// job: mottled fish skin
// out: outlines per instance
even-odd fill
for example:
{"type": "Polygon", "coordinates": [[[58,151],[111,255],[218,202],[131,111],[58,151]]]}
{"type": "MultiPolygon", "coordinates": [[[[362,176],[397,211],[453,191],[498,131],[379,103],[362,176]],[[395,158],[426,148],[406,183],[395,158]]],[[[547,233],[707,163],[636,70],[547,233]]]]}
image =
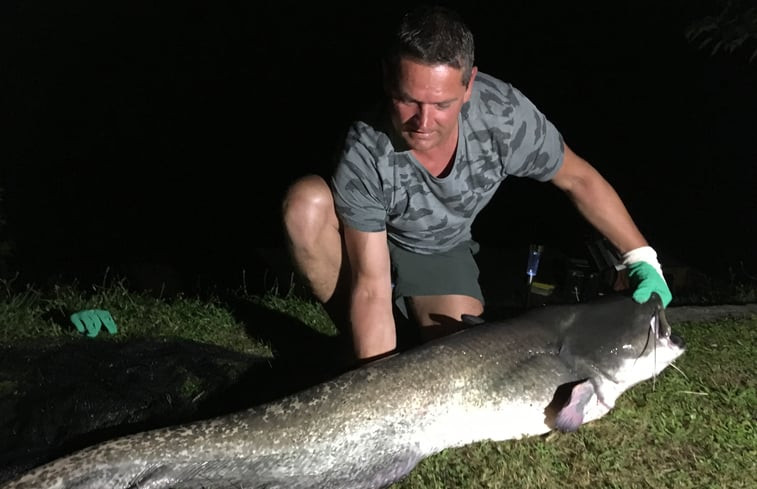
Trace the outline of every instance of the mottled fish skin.
{"type": "Polygon", "coordinates": [[[548,432],[555,427],[545,408],[553,401],[557,387],[590,379],[595,392],[584,421],[599,418],[611,408],[617,396],[634,384],[654,376],[683,352],[683,348],[669,341],[669,329],[660,328],[655,355],[657,363],[644,372],[630,372],[653,354],[649,346],[650,322],[660,318],[667,328],[659,304],[635,304],[630,298],[623,297],[575,306],[552,306],[505,321],[485,323],[394,356],[380,360],[283,399],[226,416],[198,422],[144,432],[101,443],[32,470],[1,489],[156,489],[285,488],[378,489],[404,478],[422,459],[447,448],[484,440],[516,439],[548,432]],[[594,344],[590,353],[581,350],[584,343],[594,344]]]}

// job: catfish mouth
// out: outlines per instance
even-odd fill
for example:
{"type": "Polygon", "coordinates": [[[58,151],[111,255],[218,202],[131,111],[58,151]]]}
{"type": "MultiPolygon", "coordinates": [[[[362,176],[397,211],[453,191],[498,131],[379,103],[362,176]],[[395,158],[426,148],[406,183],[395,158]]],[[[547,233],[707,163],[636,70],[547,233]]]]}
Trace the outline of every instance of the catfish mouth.
{"type": "Polygon", "coordinates": [[[685,342],[683,338],[673,333],[665,315],[664,309],[660,307],[652,317],[650,320],[650,329],[656,336],[657,341],[661,346],[669,348],[674,347],[682,350],[685,349],[685,342]]]}
{"type": "MultiPolygon", "coordinates": [[[[656,378],[658,366],[666,366],[685,351],[685,342],[682,337],[672,333],[672,329],[665,316],[663,307],[659,306],[649,320],[649,328],[646,335],[646,341],[640,338],[641,342],[636,347],[636,354],[626,358],[626,364],[617,370],[613,368],[605,368],[595,365],[594,370],[602,377],[618,385],[624,384],[629,380],[622,372],[629,368],[636,368],[637,362],[642,362],[638,365],[644,364],[646,358],[652,358],[653,373],[649,377],[656,378]]],[[[635,349],[631,343],[622,348],[635,349]]],[[[598,400],[604,404],[601,393],[598,400]]]]}
{"type": "Polygon", "coordinates": [[[686,345],[684,339],[681,337],[677,335],[673,334],[671,334],[669,338],[670,342],[674,345],[681,349],[685,349],[686,345]]]}

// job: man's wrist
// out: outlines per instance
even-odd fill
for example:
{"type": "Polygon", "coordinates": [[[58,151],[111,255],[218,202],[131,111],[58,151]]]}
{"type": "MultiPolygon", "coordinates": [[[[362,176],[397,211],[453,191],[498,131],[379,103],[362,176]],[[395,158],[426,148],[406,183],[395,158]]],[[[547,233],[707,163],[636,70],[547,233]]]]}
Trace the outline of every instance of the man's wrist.
{"type": "Polygon", "coordinates": [[[651,265],[658,273],[663,280],[665,280],[660,263],[658,260],[656,251],[652,247],[647,245],[628,251],[622,255],[623,260],[622,262],[626,267],[635,263],[641,262],[645,262],[651,265]]]}

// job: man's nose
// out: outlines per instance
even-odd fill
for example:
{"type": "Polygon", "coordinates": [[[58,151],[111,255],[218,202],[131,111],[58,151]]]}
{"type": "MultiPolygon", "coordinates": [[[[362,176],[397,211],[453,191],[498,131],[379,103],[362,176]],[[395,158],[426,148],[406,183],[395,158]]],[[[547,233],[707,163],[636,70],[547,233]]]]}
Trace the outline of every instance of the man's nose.
{"type": "Polygon", "coordinates": [[[418,127],[420,129],[427,128],[430,120],[430,107],[425,104],[418,104],[418,110],[416,115],[418,127]]]}

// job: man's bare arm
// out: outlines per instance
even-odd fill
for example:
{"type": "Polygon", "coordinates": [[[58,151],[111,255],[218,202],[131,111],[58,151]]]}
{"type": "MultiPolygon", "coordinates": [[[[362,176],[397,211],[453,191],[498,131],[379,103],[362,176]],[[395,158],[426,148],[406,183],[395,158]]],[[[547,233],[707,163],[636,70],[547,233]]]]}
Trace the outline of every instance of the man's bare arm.
{"type": "Polygon", "coordinates": [[[566,193],[582,215],[622,253],[648,245],[647,241],[637,227],[620,198],[614,189],[600,174],[595,168],[574,153],[566,144],[563,164],[551,181],[566,193]]]}
{"type": "Polygon", "coordinates": [[[363,232],[345,226],[344,233],[347,253],[352,273],[352,281],[350,316],[352,326],[354,350],[359,359],[366,359],[386,353],[396,348],[396,332],[392,309],[392,297],[390,263],[386,232],[363,232]]]}

